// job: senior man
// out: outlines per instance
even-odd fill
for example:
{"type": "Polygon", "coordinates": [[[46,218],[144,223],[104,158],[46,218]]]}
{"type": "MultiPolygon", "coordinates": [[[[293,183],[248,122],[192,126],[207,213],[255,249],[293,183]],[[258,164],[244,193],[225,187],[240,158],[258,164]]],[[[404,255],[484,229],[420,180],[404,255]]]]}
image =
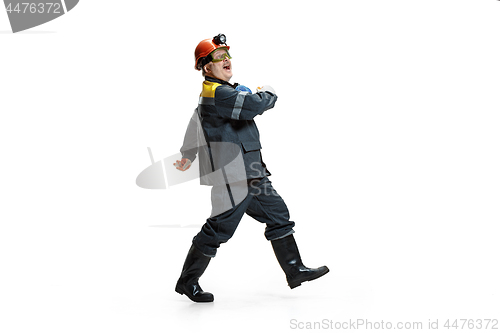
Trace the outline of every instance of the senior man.
{"type": "Polygon", "coordinates": [[[253,95],[250,90],[242,85],[228,83],[233,76],[231,59],[224,35],[220,34],[214,38],[201,41],[195,49],[195,68],[201,71],[205,79],[197,108],[189,124],[181,150],[182,159],[173,164],[178,170],[183,171],[189,169],[196,156],[199,156],[201,183],[212,186],[212,213],[193,240],[174,291],[186,296],[195,302],[210,302],[214,300],[213,294],[203,291],[198,282],[221,243],[227,242],[233,235],[241,219],[245,213],[258,221],[266,224],[265,236],[270,242],[280,265],[285,273],[289,287],[293,289],[303,282],[313,280],[326,274],[330,270],[325,266],[312,269],[303,265],[293,234],[294,222],[289,220],[289,212],[283,200],[273,188],[268,178],[270,175],[262,159],[259,133],[253,118],[274,107],[278,96],[270,86],[259,87],[253,95]]]}

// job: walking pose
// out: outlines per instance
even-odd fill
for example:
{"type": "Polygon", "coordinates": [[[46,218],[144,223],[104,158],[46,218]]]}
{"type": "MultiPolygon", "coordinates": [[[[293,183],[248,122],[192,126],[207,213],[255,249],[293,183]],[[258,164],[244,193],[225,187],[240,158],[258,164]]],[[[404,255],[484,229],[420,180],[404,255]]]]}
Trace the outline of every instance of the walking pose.
{"type": "Polygon", "coordinates": [[[214,298],[213,294],[203,291],[198,282],[220,245],[232,237],[241,219],[245,213],[258,221],[266,224],[265,236],[271,243],[277,259],[285,274],[290,289],[300,286],[302,282],[314,280],[329,272],[325,265],[318,268],[309,268],[303,265],[293,234],[295,222],[290,221],[288,209],[283,200],[274,189],[267,177],[271,175],[262,159],[260,137],[254,118],[273,108],[277,100],[277,96],[273,88],[269,86],[258,87],[256,93],[242,85],[228,83],[232,76],[231,58],[225,36],[220,34],[210,39],[202,40],[195,49],[195,69],[203,72],[204,79],[198,105],[189,124],[181,150],[182,158],[173,165],[180,171],[187,171],[197,156],[199,157],[200,179],[202,184],[212,186],[212,213],[193,240],[174,291],[196,302],[212,302],[214,298]]]}

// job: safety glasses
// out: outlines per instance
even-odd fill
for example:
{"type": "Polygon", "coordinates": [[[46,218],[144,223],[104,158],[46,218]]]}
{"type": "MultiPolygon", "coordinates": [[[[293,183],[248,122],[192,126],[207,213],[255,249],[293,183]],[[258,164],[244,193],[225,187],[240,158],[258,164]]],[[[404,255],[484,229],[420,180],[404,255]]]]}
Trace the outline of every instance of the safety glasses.
{"type": "Polygon", "coordinates": [[[227,50],[224,51],[226,52],[218,55],[219,56],[214,57],[213,53],[211,54],[212,60],[212,62],[217,63],[215,62],[220,62],[226,59],[232,59],[232,58],[227,50]]]}

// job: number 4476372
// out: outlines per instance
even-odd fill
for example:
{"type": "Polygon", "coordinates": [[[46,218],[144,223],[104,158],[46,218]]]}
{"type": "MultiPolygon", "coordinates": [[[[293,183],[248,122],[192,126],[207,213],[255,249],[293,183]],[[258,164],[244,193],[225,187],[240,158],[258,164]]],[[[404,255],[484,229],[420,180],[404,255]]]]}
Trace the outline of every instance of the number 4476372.
{"type": "Polygon", "coordinates": [[[60,9],[61,7],[59,3],[17,3],[13,8],[12,3],[9,3],[6,8],[7,12],[10,13],[14,12],[17,13],[29,13],[33,14],[38,13],[51,13],[61,14],[60,9]]]}

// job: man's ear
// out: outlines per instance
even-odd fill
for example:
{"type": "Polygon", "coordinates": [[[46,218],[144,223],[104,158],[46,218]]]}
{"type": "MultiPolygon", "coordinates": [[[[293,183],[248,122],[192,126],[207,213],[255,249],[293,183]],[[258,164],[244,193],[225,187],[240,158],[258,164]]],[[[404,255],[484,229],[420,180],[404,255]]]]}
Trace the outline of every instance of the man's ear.
{"type": "Polygon", "coordinates": [[[211,63],[209,63],[205,65],[204,68],[205,73],[212,73],[211,70],[211,63]]]}

